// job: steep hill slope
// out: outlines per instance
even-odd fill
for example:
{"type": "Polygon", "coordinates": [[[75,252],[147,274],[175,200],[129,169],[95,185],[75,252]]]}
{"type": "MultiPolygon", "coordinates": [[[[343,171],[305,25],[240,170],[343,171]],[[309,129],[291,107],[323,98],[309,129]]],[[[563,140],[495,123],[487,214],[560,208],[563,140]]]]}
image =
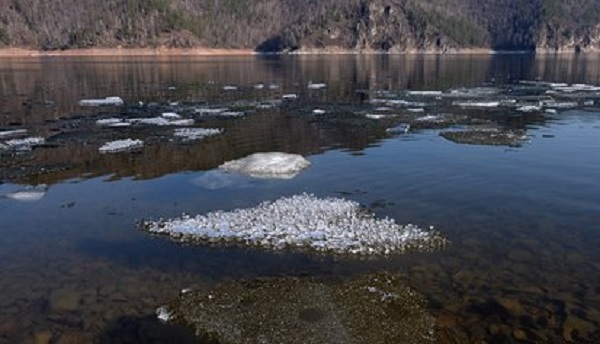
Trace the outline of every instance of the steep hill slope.
{"type": "Polygon", "coordinates": [[[600,47],[600,1],[594,0],[103,0],[8,0],[0,2],[0,46],[14,46],[48,50],[95,47],[193,47],[248,48],[266,51],[278,51],[322,49],[368,50],[397,52],[416,51],[449,51],[468,48],[488,48],[500,50],[582,50],[600,47]]]}

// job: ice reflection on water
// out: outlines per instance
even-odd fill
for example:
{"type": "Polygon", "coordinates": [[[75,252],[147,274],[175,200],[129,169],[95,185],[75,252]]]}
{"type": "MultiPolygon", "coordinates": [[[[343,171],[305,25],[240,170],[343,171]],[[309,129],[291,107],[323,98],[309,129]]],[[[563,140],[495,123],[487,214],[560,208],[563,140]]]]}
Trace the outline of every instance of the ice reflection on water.
{"type": "Polygon", "coordinates": [[[562,111],[554,115],[505,116],[497,112],[472,114],[494,120],[509,128],[528,130],[529,142],[519,147],[459,145],[441,138],[437,129],[417,129],[390,134],[384,128],[338,118],[329,122],[317,122],[309,115],[314,108],[357,110],[366,100],[355,90],[437,90],[539,78],[550,81],[600,83],[600,65],[592,58],[508,56],[484,57],[346,57],[192,59],[188,58],[103,60],[48,58],[0,61],[0,124],[3,128],[26,127],[31,134],[67,133],[57,147],[41,147],[13,162],[3,159],[0,196],[27,190],[27,184],[49,183],[45,194],[34,202],[21,202],[9,197],[0,197],[0,341],[22,342],[37,334],[83,342],[95,336],[107,343],[165,336],[156,324],[141,320],[189,286],[203,287],[228,278],[292,275],[344,276],[385,269],[398,273],[430,300],[431,311],[438,319],[441,342],[471,342],[479,339],[511,341],[521,328],[530,340],[592,338],[599,335],[600,304],[598,243],[600,147],[600,111],[593,107],[562,111]],[[135,230],[135,220],[252,206],[262,201],[306,191],[322,196],[343,196],[372,207],[377,214],[425,226],[434,225],[453,241],[444,253],[406,255],[392,259],[361,261],[237,249],[182,247],[135,230]],[[151,148],[134,155],[100,156],[95,145],[85,146],[87,129],[84,119],[114,109],[82,110],[76,105],[79,99],[118,95],[132,103],[202,101],[214,105],[239,99],[264,101],[292,92],[300,94],[302,102],[293,107],[275,108],[240,119],[208,119],[202,123],[225,128],[225,135],[185,145],[163,140],[165,133],[150,132],[159,138],[151,148]],[[290,181],[267,181],[222,174],[211,170],[223,162],[255,152],[273,150],[302,153],[312,162],[312,167],[290,181]],[[48,166],[46,174],[14,174],[14,168],[48,166]],[[327,82],[326,90],[309,90],[306,86],[310,80],[327,82]],[[254,90],[256,83],[281,85],[279,90],[254,90]],[[239,85],[238,91],[222,92],[222,85],[239,85]],[[8,177],[17,175],[20,186],[11,182],[8,177]]]}

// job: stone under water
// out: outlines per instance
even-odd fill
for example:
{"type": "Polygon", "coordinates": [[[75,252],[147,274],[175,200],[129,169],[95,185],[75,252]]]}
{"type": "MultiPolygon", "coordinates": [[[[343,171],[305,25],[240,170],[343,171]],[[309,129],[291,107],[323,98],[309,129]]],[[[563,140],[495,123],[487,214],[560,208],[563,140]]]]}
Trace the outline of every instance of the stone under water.
{"type": "Polygon", "coordinates": [[[281,198],[273,202],[264,202],[255,207],[228,211],[217,211],[193,217],[185,215],[176,219],[142,222],[142,229],[154,234],[166,235],[177,241],[205,244],[232,244],[276,250],[303,250],[326,253],[367,256],[371,255],[386,255],[411,251],[428,251],[438,249],[444,245],[445,241],[440,234],[432,230],[426,231],[412,224],[400,225],[390,218],[379,219],[364,209],[356,202],[340,198],[318,198],[313,195],[303,194],[281,198]]]}
{"type": "Polygon", "coordinates": [[[425,298],[408,287],[398,278],[388,273],[379,273],[343,281],[323,281],[313,278],[272,278],[226,282],[209,291],[184,290],[173,304],[157,308],[157,317],[163,321],[187,325],[202,339],[223,344],[248,344],[253,343],[276,344],[344,344],[353,343],[390,344],[394,343],[417,344],[435,343],[435,319],[427,313],[425,298]]]}

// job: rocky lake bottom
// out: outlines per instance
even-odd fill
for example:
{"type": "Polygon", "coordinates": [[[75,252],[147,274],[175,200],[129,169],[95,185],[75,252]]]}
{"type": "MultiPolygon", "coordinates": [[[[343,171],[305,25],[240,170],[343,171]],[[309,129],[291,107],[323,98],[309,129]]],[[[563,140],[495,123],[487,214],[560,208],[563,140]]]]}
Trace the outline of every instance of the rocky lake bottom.
{"type": "MultiPolygon", "coordinates": [[[[175,58],[112,59],[72,58],[0,59],[0,230],[0,343],[300,343],[304,337],[315,343],[592,343],[600,341],[599,218],[600,74],[594,59],[517,56],[467,57],[315,56],[311,57],[175,58]],[[359,221],[342,211],[337,219],[299,222],[309,226],[291,239],[278,227],[252,232],[233,246],[213,239],[217,234],[242,235],[216,222],[212,231],[187,226],[184,231],[200,230],[203,241],[173,240],[143,231],[139,223],[169,223],[183,214],[222,218],[223,212],[236,211],[306,193],[322,199],[350,200],[375,219],[393,219],[399,228],[410,224],[443,238],[444,245],[388,253],[370,256],[358,240],[337,253],[340,237],[352,241],[356,236],[327,230],[337,221],[359,221]],[[291,244],[300,246],[334,245],[332,250],[286,249],[291,244]],[[260,161],[254,153],[285,152],[260,161]],[[272,170],[277,161],[291,162],[286,168],[272,170]]],[[[311,209],[280,208],[289,216],[311,216],[311,209]]],[[[375,231],[366,237],[392,245],[384,233],[375,231]]],[[[309,208],[323,206],[311,200],[304,203],[309,208]]],[[[357,233],[372,229],[354,226],[357,233]]]]}

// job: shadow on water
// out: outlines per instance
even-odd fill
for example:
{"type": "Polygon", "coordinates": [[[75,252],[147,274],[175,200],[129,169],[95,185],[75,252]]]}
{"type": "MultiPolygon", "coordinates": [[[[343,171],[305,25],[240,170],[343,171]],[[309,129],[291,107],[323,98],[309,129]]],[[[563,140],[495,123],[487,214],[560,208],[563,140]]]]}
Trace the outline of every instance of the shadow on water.
{"type": "Polygon", "coordinates": [[[160,344],[164,343],[181,344],[216,344],[216,343],[199,339],[186,327],[179,325],[175,325],[165,324],[157,320],[155,316],[139,317],[127,317],[122,317],[107,325],[105,329],[96,337],[94,342],[97,344],[160,344]]]}
{"type": "Polygon", "coordinates": [[[331,275],[336,261],[330,256],[317,256],[299,253],[273,253],[256,249],[209,247],[190,245],[185,246],[172,242],[165,238],[157,238],[115,242],[98,238],[87,238],[79,241],[78,246],[82,254],[91,258],[106,261],[133,270],[148,268],[165,272],[175,271],[195,274],[200,277],[217,280],[225,278],[250,278],[260,276],[276,276],[285,271],[285,275],[331,275]]]}

